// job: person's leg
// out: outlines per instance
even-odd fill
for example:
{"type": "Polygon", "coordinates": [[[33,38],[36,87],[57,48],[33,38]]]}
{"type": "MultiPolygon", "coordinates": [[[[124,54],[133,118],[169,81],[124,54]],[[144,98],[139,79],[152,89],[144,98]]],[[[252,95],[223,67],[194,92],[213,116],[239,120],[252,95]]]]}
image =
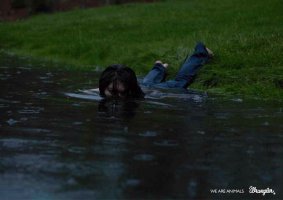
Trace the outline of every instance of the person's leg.
{"type": "Polygon", "coordinates": [[[213,54],[210,50],[206,48],[204,44],[199,42],[196,46],[194,52],[191,56],[187,56],[187,57],[181,67],[175,79],[176,83],[176,86],[186,88],[192,83],[197,73],[202,66],[209,61],[213,54]]]}
{"type": "Polygon", "coordinates": [[[166,68],[168,64],[162,64],[162,62],[160,61],[156,61],[156,62],[152,69],[144,78],[142,82],[143,85],[149,86],[160,83],[165,80],[166,74],[166,68]]]}

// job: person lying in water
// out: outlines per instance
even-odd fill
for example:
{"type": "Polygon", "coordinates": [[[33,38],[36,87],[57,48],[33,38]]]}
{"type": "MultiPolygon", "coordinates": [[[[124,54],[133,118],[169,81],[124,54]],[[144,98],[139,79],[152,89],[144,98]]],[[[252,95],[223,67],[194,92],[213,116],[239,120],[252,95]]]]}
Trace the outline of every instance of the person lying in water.
{"type": "MultiPolygon", "coordinates": [[[[204,43],[198,43],[195,47],[193,54],[191,56],[187,56],[181,67],[174,80],[165,81],[166,75],[166,71],[168,64],[160,61],[156,61],[155,64],[151,70],[144,78],[141,84],[145,86],[163,88],[186,88],[192,83],[198,72],[201,67],[205,64],[212,58],[213,54],[211,50],[205,47],[204,43]]],[[[112,97],[117,98],[142,98],[146,95],[142,90],[138,82],[135,72],[130,68],[126,66],[117,64],[108,66],[102,73],[99,80],[99,92],[102,97],[108,98],[112,97]]]]}

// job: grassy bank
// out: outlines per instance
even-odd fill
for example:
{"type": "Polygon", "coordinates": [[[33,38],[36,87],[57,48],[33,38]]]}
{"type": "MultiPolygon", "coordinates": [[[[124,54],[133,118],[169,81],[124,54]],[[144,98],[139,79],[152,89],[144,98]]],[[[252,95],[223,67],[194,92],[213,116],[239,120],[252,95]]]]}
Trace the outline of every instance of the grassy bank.
{"type": "Polygon", "coordinates": [[[252,0],[248,1],[240,0],[168,0],[150,4],[133,4],[75,11],[46,15],[35,16],[23,21],[8,23],[0,23],[0,48],[21,55],[27,55],[59,61],[78,66],[106,66],[113,63],[121,63],[129,65],[140,75],[145,74],[151,67],[154,61],[158,59],[164,60],[170,64],[170,73],[172,77],[177,71],[181,62],[188,53],[192,52],[194,46],[197,41],[202,41],[216,53],[213,62],[203,68],[192,87],[213,92],[261,97],[262,98],[278,98],[283,99],[283,63],[282,59],[283,45],[283,17],[282,13],[283,7],[281,0],[252,0]]]}

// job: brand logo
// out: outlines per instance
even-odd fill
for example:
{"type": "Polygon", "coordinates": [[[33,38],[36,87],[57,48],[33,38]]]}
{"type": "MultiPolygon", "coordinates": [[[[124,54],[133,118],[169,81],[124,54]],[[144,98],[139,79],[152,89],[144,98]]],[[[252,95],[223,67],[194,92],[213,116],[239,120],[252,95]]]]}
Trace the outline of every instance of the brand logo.
{"type": "Polygon", "coordinates": [[[274,190],[269,188],[263,189],[257,189],[256,187],[252,186],[250,186],[249,189],[249,193],[258,193],[263,195],[264,197],[266,193],[267,194],[270,193],[274,195],[276,194],[274,190]]]}

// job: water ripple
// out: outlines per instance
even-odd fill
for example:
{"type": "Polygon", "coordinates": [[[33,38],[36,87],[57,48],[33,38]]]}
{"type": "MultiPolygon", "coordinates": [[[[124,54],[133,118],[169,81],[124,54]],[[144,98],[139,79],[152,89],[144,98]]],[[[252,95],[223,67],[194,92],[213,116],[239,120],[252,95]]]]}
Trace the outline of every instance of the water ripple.
{"type": "Polygon", "coordinates": [[[23,114],[38,114],[45,109],[41,107],[24,107],[23,109],[18,111],[18,113],[23,114]]]}
{"type": "Polygon", "coordinates": [[[157,136],[157,132],[153,131],[146,131],[144,132],[139,134],[139,136],[146,137],[153,137],[157,136]]]}
{"type": "Polygon", "coordinates": [[[153,155],[149,154],[139,154],[134,156],[134,160],[141,161],[150,161],[154,160],[155,157],[153,155]]]}
{"type": "Polygon", "coordinates": [[[154,142],[155,145],[159,146],[170,147],[174,147],[179,145],[179,143],[174,140],[160,140],[162,141],[154,142]]]}

